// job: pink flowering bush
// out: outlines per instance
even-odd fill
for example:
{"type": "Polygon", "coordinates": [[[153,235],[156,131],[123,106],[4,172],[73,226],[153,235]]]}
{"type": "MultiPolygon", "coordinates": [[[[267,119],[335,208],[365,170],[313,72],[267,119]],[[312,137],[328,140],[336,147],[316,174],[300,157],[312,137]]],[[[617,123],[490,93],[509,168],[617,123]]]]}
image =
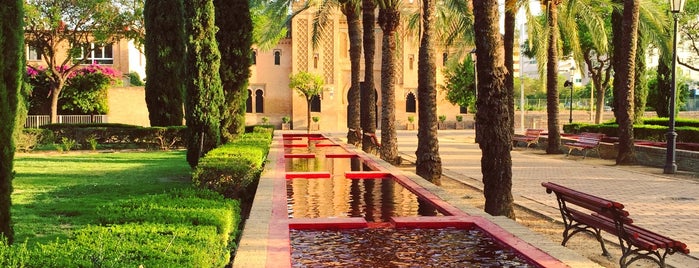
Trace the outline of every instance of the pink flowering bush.
{"type": "MultiPolygon", "coordinates": [[[[59,113],[64,114],[106,114],[108,111],[108,105],[107,94],[109,86],[115,84],[120,81],[122,74],[118,71],[110,67],[93,64],[79,68],[68,76],[68,80],[59,97],[59,113]]],[[[29,103],[29,107],[30,114],[49,114],[50,110],[50,89],[53,85],[48,77],[50,74],[46,68],[41,66],[36,67],[28,66],[27,71],[28,79],[33,88],[29,103]]],[[[58,69],[64,71],[69,67],[63,66],[58,69]]]]}

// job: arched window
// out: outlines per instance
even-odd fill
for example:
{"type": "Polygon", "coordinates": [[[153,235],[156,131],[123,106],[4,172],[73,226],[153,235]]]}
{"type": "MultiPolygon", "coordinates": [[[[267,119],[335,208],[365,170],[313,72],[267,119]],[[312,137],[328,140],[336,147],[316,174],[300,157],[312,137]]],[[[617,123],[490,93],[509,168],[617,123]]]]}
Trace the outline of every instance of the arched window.
{"type": "Polygon", "coordinates": [[[257,89],[255,93],[255,112],[258,113],[263,113],[264,111],[264,97],[263,92],[261,89],[257,89]]]}
{"type": "Polygon", "coordinates": [[[281,51],[277,50],[275,51],[274,52],[274,64],[276,65],[280,65],[281,51]]]}
{"type": "Polygon", "coordinates": [[[321,99],[319,95],[315,95],[311,97],[311,99],[310,108],[311,112],[321,112],[321,99]]]}
{"type": "Polygon", "coordinates": [[[468,112],[468,108],[465,106],[460,106],[460,114],[467,114],[468,112]]]}
{"type": "Polygon", "coordinates": [[[441,55],[443,56],[442,62],[443,60],[442,65],[445,66],[446,66],[448,61],[448,54],[449,53],[445,52],[441,55]]]}
{"type": "Polygon", "coordinates": [[[252,52],[252,57],[251,62],[252,60],[252,65],[255,65],[256,64],[257,52],[258,51],[254,50],[252,52]]]}
{"type": "Polygon", "coordinates": [[[415,96],[412,92],[408,93],[408,94],[406,98],[406,112],[409,113],[415,113],[416,111],[416,100],[415,96]]]}
{"type": "Polygon", "coordinates": [[[246,113],[251,113],[253,112],[252,107],[253,109],[252,98],[252,91],[250,90],[248,90],[248,95],[246,101],[246,113]]]}

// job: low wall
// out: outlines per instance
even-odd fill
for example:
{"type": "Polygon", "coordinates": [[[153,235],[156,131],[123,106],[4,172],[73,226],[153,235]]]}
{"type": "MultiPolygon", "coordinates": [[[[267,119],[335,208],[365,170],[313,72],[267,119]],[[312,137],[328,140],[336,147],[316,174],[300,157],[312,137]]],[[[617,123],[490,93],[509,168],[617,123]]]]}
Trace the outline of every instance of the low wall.
{"type": "Polygon", "coordinates": [[[145,100],[145,92],[144,87],[129,86],[131,87],[113,87],[109,89],[108,97],[109,105],[108,119],[109,123],[118,123],[150,127],[150,123],[148,115],[148,109],[145,100]]]}
{"type": "MultiPolygon", "coordinates": [[[[635,145],[635,151],[638,165],[641,165],[662,168],[664,167],[666,160],[666,149],[659,147],[640,145],[635,145]]],[[[676,150],[676,163],[679,170],[699,173],[699,152],[683,150],[676,150]]],[[[599,149],[599,155],[597,151],[592,151],[588,153],[588,156],[599,157],[603,159],[616,159],[618,151],[617,144],[601,142],[599,149]]],[[[547,148],[548,144],[547,136],[542,136],[539,140],[536,148],[547,148]]],[[[568,141],[573,141],[562,136],[561,141],[562,144],[568,141]]],[[[568,149],[565,146],[561,145],[561,151],[565,153],[568,149]]],[[[578,150],[574,150],[572,154],[575,155],[582,155],[578,150]]]]}

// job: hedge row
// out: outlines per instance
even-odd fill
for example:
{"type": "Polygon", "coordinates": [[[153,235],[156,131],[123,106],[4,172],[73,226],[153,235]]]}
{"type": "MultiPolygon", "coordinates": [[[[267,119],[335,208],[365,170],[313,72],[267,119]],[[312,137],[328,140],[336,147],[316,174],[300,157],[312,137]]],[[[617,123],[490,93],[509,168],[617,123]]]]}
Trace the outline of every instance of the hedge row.
{"type": "Polygon", "coordinates": [[[228,198],[247,200],[254,195],[254,191],[268,153],[272,137],[272,129],[261,127],[256,127],[253,132],[242,134],[233,141],[210,151],[202,158],[193,173],[193,181],[196,186],[207,188],[222,194],[228,198]]]}
{"type": "MultiPolygon", "coordinates": [[[[599,124],[601,125],[578,123],[564,125],[564,133],[576,133],[588,132],[603,133],[607,135],[607,136],[618,137],[618,125],[613,123],[599,124]]],[[[664,141],[666,140],[666,135],[668,131],[668,127],[659,125],[634,125],[634,138],[637,140],[664,141]]],[[[679,126],[675,128],[678,135],[677,138],[677,142],[699,143],[699,127],[679,126]]]]}
{"type": "Polygon", "coordinates": [[[157,148],[165,150],[172,148],[180,148],[184,146],[186,138],[186,126],[154,127],[143,127],[131,125],[105,123],[103,124],[50,124],[41,126],[41,129],[49,130],[50,133],[38,130],[27,130],[29,134],[40,134],[40,138],[41,144],[56,143],[64,138],[74,140],[77,144],[83,148],[90,148],[90,140],[95,140],[99,145],[115,148],[127,148],[131,147],[152,149],[157,148]]]}
{"type": "Polygon", "coordinates": [[[0,267],[223,267],[230,262],[230,254],[240,219],[240,207],[238,201],[223,198],[221,195],[208,190],[189,188],[166,193],[119,201],[104,205],[99,212],[100,226],[90,226],[76,231],[70,239],[37,245],[29,249],[25,243],[11,246],[0,245],[0,267]]]}

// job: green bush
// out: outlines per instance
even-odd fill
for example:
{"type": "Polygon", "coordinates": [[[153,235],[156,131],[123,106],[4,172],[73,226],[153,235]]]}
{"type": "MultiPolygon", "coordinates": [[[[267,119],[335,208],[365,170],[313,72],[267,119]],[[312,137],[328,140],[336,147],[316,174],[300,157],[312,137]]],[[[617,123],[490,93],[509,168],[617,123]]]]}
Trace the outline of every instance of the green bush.
{"type": "Polygon", "coordinates": [[[224,199],[221,195],[208,190],[185,188],[164,193],[105,204],[98,212],[101,226],[90,226],[75,231],[72,237],[45,244],[39,244],[28,250],[26,243],[9,246],[0,242],[0,267],[140,267],[223,267],[229,263],[230,252],[234,245],[233,240],[238,231],[240,210],[238,201],[224,199]]]}
{"type": "Polygon", "coordinates": [[[68,138],[77,141],[82,148],[92,148],[91,142],[96,141],[102,148],[114,148],[118,149],[129,148],[144,148],[151,149],[158,148],[163,150],[167,150],[173,148],[183,147],[186,139],[186,126],[156,127],[143,127],[131,125],[99,123],[101,124],[50,124],[40,127],[51,131],[56,139],[68,138]]]}
{"type": "Polygon", "coordinates": [[[143,80],[141,79],[139,74],[135,72],[130,72],[132,73],[128,73],[129,81],[129,83],[133,86],[144,86],[145,84],[143,80]]]}
{"type": "Polygon", "coordinates": [[[257,184],[264,162],[269,151],[272,135],[272,131],[268,128],[254,128],[254,132],[244,134],[229,143],[214,149],[207,153],[200,161],[193,173],[193,181],[195,185],[213,190],[224,195],[225,197],[244,200],[251,197],[257,184]]]}
{"type": "MultiPolygon", "coordinates": [[[[579,123],[574,123],[572,124],[566,124],[563,128],[565,133],[573,133],[575,134],[585,132],[603,133],[608,136],[614,137],[618,137],[618,124],[606,123],[600,125],[579,123]]],[[[637,140],[665,141],[668,130],[667,126],[657,125],[634,125],[634,139],[637,140]]],[[[699,127],[679,126],[675,129],[678,134],[677,139],[678,142],[682,142],[699,143],[699,127]]]]}

